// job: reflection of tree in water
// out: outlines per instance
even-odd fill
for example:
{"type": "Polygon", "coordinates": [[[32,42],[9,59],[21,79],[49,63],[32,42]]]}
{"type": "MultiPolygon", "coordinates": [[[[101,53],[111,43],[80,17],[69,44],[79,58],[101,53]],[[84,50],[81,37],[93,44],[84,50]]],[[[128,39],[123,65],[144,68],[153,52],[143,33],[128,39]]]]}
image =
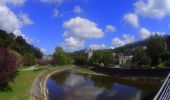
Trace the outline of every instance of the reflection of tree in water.
{"type": "Polygon", "coordinates": [[[58,84],[62,85],[67,77],[68,77],[70,73],[67,71],[63,71],[65,72],[58,73],[52,76],[51,79],[52,79],[58,84]]]}
{"type": "Polygon", "coordinates": [[[104,76],[100,76],[92,75],[90,78],[94,81],[94,85],[97,87],[101,88],[104,87],[102,88],[112,89],[113,82],[111,77],[104,76]]]}

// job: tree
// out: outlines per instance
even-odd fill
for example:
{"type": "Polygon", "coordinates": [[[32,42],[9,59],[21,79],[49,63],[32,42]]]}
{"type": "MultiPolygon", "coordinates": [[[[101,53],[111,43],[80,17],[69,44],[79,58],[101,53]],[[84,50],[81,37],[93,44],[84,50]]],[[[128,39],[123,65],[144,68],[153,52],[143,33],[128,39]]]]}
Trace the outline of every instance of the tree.
{"type": "Polygon", "coordinates": [[[88,64],[88,60],[87,53],[86,55],[84,50],[82,50],[77,52],[71,53],[69,54],[70,56],[73,60],[74,64],[83,65],[87,65],[88,64]]]}
{"type": "Polygon", "coordinates": [[[104,66],[113,66],[115,64],[114,59],[113,52],[112,52],[108,50],[98,50],[96,51],[95,51],[90,59],[90,61],[89,61],[91,65],[99,65],[104,64],[104,66]]]}
{"type": "Polygon", "coordinates": [[[147,48],[147,54],[151,59],[151,65],[154,66],[158,66],[159,64],[160,63],[161,63],[162,58],[161,58],[164,54],[166,51],[166,45],[165,41],[163,37],[159,35],[154,35],[156,36],[153,36],[148,39],[147,48]]]}
{"type": "Polygon", "coordinates": [[[26,52],[28,53],[26,53],[23,55],[25,59],[25,65],[30,66],[30,65],[34,65],[36,61],[35,56],[33,54],[26,52]]]}
{"type": "Polygon", "coordinates": [[[56,64],[60,65],[64,65],[72,63],[71,62],[71,58],[67,55],[69,54],[65,53],[62,47],[56,47],[55,51],[53,55],[53,62],[56,66],[56,64]]]}
{"type": "Polygon", "coordinates": [[[150,59],[147,55],[145,51],[142,49],[137,49],[135,52],[135,53],[132,59],[132,63],[133,63],[138,66],[149,65],[150,65],[150,59]]]}
{"type": "Polygon", "coordinates": [[[21,64],[21,62],[18,62],[17,59],[16,55],[12,52],[11,52],[8,50],[4,48],[0,48],[0,85],[1,87],[4,83],[5,84],[11,80],[15,74],[15,73],[17,70],[17,69],[21,64]]]}

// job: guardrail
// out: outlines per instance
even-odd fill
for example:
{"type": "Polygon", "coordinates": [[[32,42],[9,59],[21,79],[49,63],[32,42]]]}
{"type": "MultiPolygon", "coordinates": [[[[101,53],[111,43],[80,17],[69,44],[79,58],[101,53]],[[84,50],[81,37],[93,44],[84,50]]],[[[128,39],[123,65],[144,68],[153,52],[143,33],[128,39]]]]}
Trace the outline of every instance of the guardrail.
{"type": "Polygon", "coordinates": [[[170,100],[170,73],[169,73],[166,79],[160,89],[156,95],[153,100],[170,100]]]}

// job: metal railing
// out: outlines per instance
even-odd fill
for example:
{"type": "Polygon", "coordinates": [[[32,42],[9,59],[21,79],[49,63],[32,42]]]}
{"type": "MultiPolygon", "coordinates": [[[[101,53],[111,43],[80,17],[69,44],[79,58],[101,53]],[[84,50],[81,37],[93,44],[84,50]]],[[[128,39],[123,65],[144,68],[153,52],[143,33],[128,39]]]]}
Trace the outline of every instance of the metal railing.
{"type": "Polygon", "coordinates": [[[156,95],[153,100],[170,100],[170,73],[169,73],[166,79],[160,89],[156,95]]]}

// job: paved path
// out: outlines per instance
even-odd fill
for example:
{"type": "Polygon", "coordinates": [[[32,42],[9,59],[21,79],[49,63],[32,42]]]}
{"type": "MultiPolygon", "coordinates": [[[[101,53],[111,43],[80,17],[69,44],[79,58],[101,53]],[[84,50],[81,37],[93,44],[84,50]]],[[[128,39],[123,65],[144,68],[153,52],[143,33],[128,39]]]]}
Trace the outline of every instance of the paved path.
{"type": "Polygon", "coordinates": [[[42,67],[31,66],[31,67],[20,69],[20,71],[27,71],[34,70],[41,69],[49,67],[50,66],[40,66],[42,67]]]}

